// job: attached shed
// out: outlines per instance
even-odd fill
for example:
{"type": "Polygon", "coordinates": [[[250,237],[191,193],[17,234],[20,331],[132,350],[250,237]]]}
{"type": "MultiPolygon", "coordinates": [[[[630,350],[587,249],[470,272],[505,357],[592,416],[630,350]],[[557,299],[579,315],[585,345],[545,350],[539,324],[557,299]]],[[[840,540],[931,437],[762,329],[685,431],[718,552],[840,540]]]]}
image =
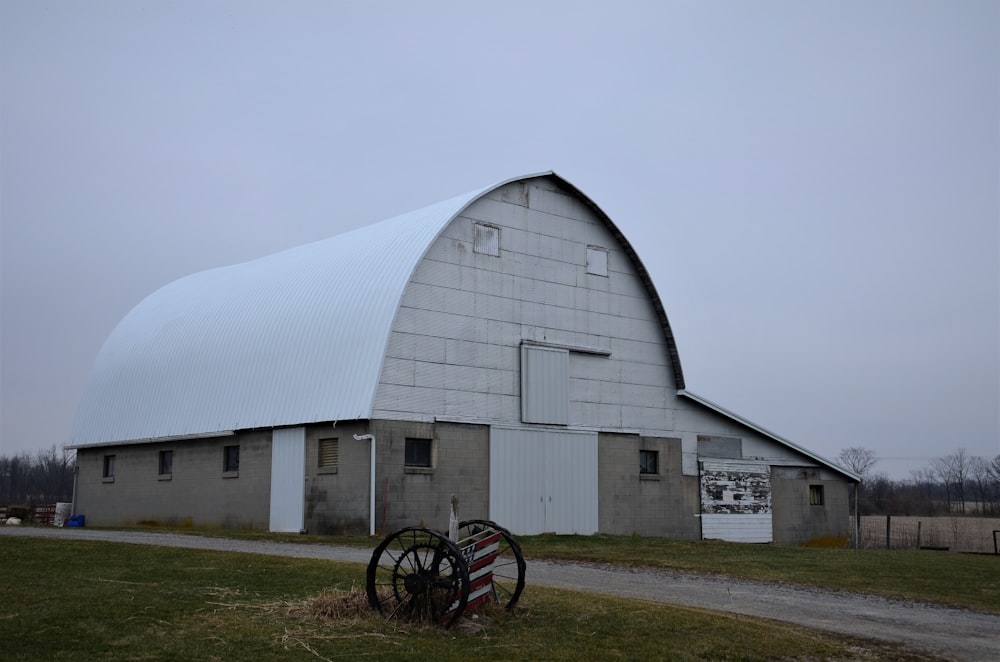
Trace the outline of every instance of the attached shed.
{"type": "Polygon", "coordinates": [[[342,235],[249,262],[190,275],[149,295],[118,324],[97,357],[75,421],[70,443],[78,449],[77,511],[99,526],[147,522],[331,533],[387,531],[410,524],[446,527],[449,495],[459,494],[463,518],[492,518],[516,532],[604,533],[798,543],[820,538],[847,538],[849,487],[859,477],[687,390],[677,348],[663,304],[641,260],[621,231],[587,196],[550,171],[507,181],[342,235]]]}

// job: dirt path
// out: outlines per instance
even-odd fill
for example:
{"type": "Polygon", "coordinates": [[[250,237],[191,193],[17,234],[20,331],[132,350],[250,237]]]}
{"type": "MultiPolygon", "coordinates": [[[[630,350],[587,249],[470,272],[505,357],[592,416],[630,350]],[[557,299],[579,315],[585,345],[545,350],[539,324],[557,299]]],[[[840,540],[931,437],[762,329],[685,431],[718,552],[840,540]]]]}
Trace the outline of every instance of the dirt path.
{"type": "MultiPolygon", "coordinates": [[[[647,569],[629,569],[608,565],[529,561],[526,573],[527,586],[546,586],[769,618],[848,635],[891,642],[946,659],[974,662],[1000,659],[1000,616],[865,595],[647,569]]],[[[163,533],[22,527],[0,527],[0,535],[107,541],[366,563],[370,560],[371,550],[344,546],[237,540],[163,533]]]]}

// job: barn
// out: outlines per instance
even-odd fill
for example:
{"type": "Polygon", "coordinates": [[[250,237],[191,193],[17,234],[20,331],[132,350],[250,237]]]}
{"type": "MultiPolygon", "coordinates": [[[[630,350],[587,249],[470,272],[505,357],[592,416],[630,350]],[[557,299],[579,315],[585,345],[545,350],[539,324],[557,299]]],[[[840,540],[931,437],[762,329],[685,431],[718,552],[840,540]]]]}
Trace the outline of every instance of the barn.
{"type": "Polygon", "coordinates": [[[165,524],[339,534],[390,531],[410,524],[446,528],[450,494],[458,495],[461,517],[494,519],[517,533],[600,533],[793,544],[848,535],[848,491],[858,476],[686,389],[679,353],[663,303],[633,246],[606,214],[582,192],[552,171],[509,180],[338,236],[244,263],[194,274],[167,285],[140,302],[114,329],[97,356],[70,434],[78,465],[75,509],[91,525],[165,524]]]}

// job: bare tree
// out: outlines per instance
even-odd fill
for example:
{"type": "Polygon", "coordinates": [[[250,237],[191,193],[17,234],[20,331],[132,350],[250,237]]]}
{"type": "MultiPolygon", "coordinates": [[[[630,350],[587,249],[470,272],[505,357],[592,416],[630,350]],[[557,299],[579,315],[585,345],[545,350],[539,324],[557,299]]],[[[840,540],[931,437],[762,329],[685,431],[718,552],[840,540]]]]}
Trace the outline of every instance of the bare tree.
{"type": "Polygon", "coordinates": [[[961,513],[965,513],[965,491],[970,469],[969,462],[969,456],[964,448],[960,448],[957,452],[950,455],[932,460],[931,467],[937,477],[944,486],[949,512],[956,510],[961,513]]]}
{"type": "Polygon", "coordinates": [[[988,509],[990,485],[990,463],[980,456],[971,456],[968,463],[969,469],[968,474],[970,482],[974,492],[974,496],[977,503],[977,510],[979,514],[986,514],[988,509]]]}
{"type": "Polygon", "coordinates": [[[840,463],[844,466],[860,476],[864,482],[873,466],[877,463],[878,459],[874,451],[861,447],[849,447],[841,450],[839,456],[840,463]]]}

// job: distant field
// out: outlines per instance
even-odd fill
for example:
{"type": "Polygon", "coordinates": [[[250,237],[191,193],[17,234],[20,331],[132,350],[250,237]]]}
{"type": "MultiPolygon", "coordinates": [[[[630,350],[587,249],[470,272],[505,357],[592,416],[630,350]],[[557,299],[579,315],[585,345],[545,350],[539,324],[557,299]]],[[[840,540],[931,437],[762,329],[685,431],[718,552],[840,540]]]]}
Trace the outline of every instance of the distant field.
{"type": "Polygon", "coordinates": [[[964,517],[914,517],[892,516],[887,530],[887,518],[883,516],[862,516],[861,521],[860,546],[864,548],[885,548],[888,540],[890,547],[898,549],[915,549],[919,547],[946,549],[959,552],[984,553],[994,553],[993,531],[1000,531],[1000,518],[964,517]]]}

